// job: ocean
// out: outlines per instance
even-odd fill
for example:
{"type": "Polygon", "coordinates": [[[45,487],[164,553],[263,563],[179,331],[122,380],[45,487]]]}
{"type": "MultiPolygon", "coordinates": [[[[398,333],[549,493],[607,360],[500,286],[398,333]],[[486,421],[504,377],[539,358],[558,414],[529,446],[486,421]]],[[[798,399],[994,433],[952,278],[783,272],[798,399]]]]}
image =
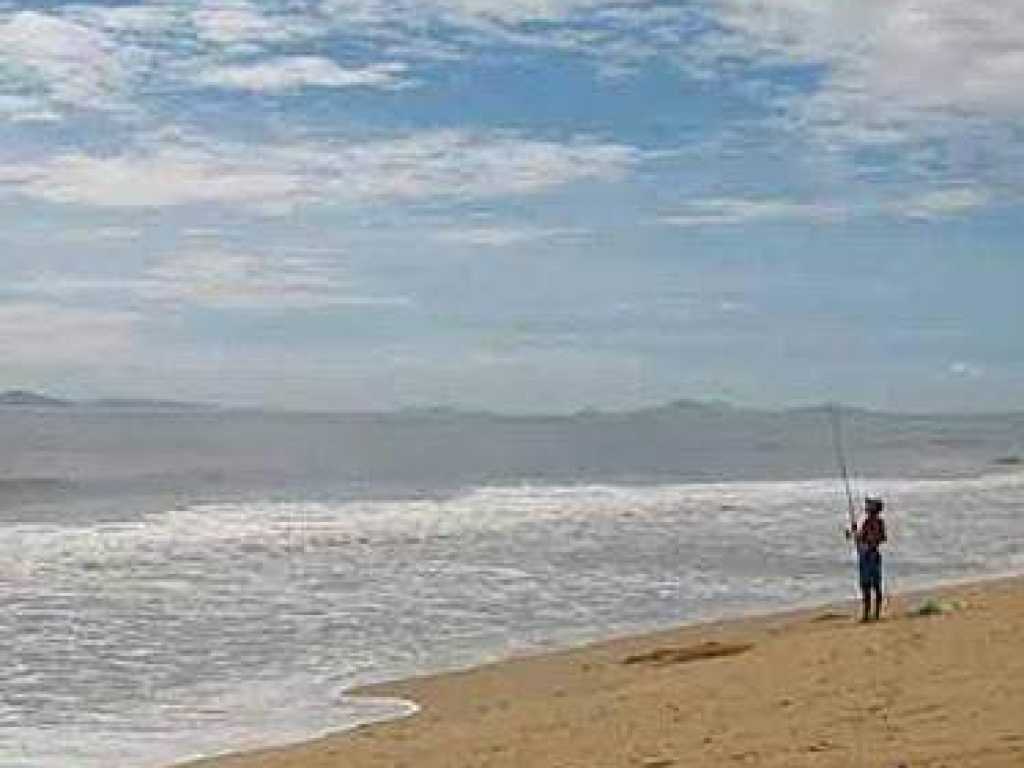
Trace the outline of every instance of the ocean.
{"type": "MultiPolygon", "coordinates": [[[[410,703],[352,698],[345,690],[358,685],[640,630],[856,596],[851,547],[842,536],[847,504],[835,468],[827,415],[821,408],[774,413],[680,403],[626,414],[583,413],[565,417],[510,417],[436,410],[383,414],[312,414],[130,408],[0,408],[0,681],[0,767],[5,768],[154,768],[192,757],[290,741],[410,711],[410,703]]],[[[845,422],[855,492],[884,495],[891,540],[885,556],[890,589],[897,592],[939,583],[1024,572],[1024,470],[1015,461],[1024,442],[1024,415],[900,416],[849,411],[845,422]]]]}

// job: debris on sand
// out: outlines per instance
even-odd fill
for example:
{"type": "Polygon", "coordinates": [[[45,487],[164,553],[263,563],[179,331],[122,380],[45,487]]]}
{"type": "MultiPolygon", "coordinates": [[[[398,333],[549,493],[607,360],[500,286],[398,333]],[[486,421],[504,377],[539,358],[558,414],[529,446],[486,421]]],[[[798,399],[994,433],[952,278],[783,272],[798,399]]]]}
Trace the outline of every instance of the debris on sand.
{"type": "Polygon", "coordinates": [[[928,598],[918,607],[911,611],[910,615],[920,617],[936,616],[950,613],[961,610],[965,607],[963,603],[955,600],[941,601],[935,598],[928,598]]]}
{"type": "Polygon", "coordinates": [[[711,641],[685,647],[665,648],[660,648],[646,653],[633,655],[626,658],[623,663],[627,665],[640,664],[648,664],[658,666],[683,663],[741,654],[751,650],[754,646],[749,643],[723,643],[711,641]]]}

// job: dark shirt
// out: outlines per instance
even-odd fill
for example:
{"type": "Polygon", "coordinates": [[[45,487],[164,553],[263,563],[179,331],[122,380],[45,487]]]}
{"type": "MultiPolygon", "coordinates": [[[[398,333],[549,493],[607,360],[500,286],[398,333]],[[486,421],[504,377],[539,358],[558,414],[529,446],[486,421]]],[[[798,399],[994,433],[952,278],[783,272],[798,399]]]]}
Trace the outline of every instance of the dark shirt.
{"type": "Polygon", "coordinates": [[[864,520],[856,534],[858,546],[861,550],[866,551],[877,552],[880,544],[886,541],[886,533],[884,520],[880,517],[873,517],[869,516],[864,520]]]}

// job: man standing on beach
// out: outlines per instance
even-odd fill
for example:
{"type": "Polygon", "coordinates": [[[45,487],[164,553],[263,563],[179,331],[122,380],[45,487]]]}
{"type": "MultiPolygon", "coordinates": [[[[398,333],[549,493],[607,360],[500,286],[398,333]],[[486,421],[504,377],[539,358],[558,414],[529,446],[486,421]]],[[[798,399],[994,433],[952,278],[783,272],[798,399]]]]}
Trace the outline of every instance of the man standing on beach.
{"type": "Polygon", "coordinates": [[[879,546],[887,540],[885,523],[881,515],[885,505],[881,499],[868,497],[864,502],[865,518],[859,527],[855,521],[850,532],[854,537],[858,551],[859,577],[863,603],[862,621],[867,622],[872,618],[877,621],[880,617],[882,597],[882,560],[879,546]],[[875,598],[873,613],[871,609],[871,597],[873,593],[875,598]]]}

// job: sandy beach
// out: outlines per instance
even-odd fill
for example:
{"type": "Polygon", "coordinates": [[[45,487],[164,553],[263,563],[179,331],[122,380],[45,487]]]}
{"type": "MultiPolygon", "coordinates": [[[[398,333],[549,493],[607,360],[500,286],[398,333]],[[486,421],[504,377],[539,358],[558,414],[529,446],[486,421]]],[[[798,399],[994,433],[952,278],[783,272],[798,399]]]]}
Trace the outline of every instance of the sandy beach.
{"type": "Polygon", "coordinates": [[[1024,581],[1017,578],[932,591],[944,609],[939,615],[914,616],[925,594],[893,599],[882,622],[863,625],[855,621],[853,604],[693,626],[486,665],[469,670],[375,686],[357,693],[416,701],[422,709],[413,717],[335,734],[305,744],[193,762],[189,768],[555,768],[749,766],[996,768],[1024,765],[1024,581]]]}

